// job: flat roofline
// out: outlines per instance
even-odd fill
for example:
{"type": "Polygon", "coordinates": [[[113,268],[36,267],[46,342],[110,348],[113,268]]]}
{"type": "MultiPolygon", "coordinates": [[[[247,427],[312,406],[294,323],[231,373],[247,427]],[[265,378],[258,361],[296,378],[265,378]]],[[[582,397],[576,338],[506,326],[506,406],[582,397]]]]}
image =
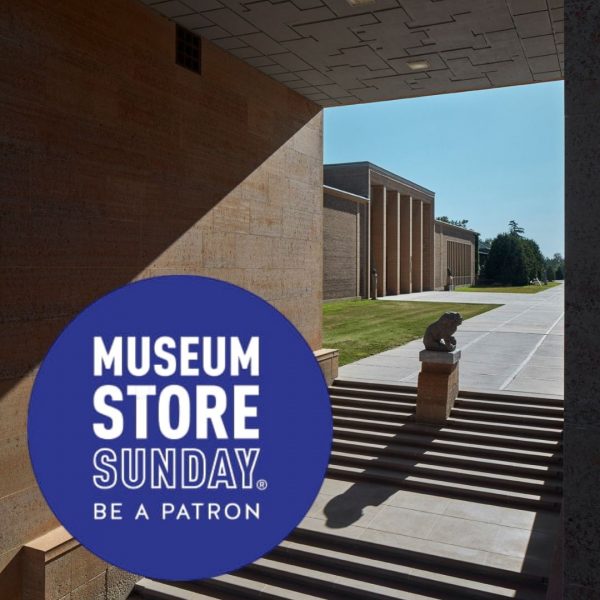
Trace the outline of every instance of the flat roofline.
{"type": "Polygon", "coordinates": [[[410,187],[434,198],[436,193],[412,181],[402,177],[373,163],[366,161],[357,161],[359,162],[335,163],[330,163],[324,164],[324,168],[333,167],[364,167],[376,172],[408,187],[410,187]]]}
{"type": "Polygon", "coordinates": [[[481,234],[469,228],[464,227],[452,224],[445,221],[442,221],[438,219],[435,219],[435,222],[444,225],[444,226],[448,226],[461,231],[465,231],[469,232],[478,236],[481,234]]]}
{"type": "Polygon", "coordinates": [[[369,198],[330,186],[326,185],[323,185],[323,192],[332,196],[364,204],[369,202],[369,198]]]}

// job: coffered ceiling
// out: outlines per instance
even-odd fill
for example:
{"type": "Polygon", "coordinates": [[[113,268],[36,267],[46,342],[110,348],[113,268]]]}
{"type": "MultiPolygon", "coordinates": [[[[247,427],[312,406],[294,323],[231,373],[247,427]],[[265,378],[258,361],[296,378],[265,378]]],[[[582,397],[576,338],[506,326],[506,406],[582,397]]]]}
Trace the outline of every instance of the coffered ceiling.
{"type": "Polygon", "coordinates": [[[323,106],[332,106],[498,87],[563,79],[563,0],[368,0],[353,7],[350,0],[141,0],[154,10],[220,46],[263,72],[323,106]]]}

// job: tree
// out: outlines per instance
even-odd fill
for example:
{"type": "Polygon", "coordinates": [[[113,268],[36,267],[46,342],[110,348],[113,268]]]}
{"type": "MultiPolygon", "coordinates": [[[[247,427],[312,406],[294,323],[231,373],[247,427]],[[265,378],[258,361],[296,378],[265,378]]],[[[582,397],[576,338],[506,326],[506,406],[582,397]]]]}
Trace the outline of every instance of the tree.
{"type": "Polygon", "coordinates": [[[509,223],[509,230],[510,234],[518,236],[523,236],[521,235],[525,232],[524,228],[520,227],[516,221],[512,220],[509,223]]]}
{"type": "Polygon", "coordinates": [[[485,267],[485,278],[504,285],[527,285],[530,280],[528,275],[527,260],[525,246],[519,236],[514,234],[504,233],[497,236],[492,242],[485,267]]]}
{"type": "Polygon", "coordinates": [[[442,216],[437,219],[440,221],[451,224],[457,226],[465,228],[469,221],[466,219],[460,220],[456,220],[450,219],[446,216],[442,216]]]}
{"type": "Polygon", "coordinates": [[[555,279],[564,279],[564,259],[560,253],[556,253],[551,257],[547,257],[545,260],[545,265],[547,269],[552,269],[555,275],[555,279]]]}
{"type": "Polygon", "coordinates": [[[548,265],[546,268],[546,274],[547,280],[551,282],[555,280],[556,273],[552,266],[548,265]]]}
{"type": "Polygon", "coordinates": [[[515,223],[514,231],[498,235],[493,241],[491,245],[485,268],[485,275],[487,279],[506,285],[526,285],[533,279],[543,279],[546,267],[545,262],[538,245],[534,240],[523,237],[517,230],[525,231],[515,223]]]}
{"type": "Polygon", "coordinates": [[[545,262],[538,245],[534,240],[522,237],[520,237],[521,242],[524,251],[525,265],[529,281],[530,281],[536,278],[543,279],[543,275],[545,267],[545,262]]]}

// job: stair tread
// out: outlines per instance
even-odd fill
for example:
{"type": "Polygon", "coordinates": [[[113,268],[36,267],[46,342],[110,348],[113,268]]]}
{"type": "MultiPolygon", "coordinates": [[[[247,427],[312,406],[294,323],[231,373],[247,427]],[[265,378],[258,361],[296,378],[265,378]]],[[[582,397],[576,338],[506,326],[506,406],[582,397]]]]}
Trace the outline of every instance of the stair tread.
{"type": "Polygon", "coordinates": [[[546,405],[534,405],[526,403],[512,402],[508,402],[500,400],[494,400],[467,398],[461,398],[460,396],[455,400],[455,405],[474,406],[482,406],[499,409],[504,408],[511,411],[518,409],[526,412],[528,411],[535,410],[548,411],[548,413],[560,415],[564,413],[564,407],[550,404],[546,405]]]}
{"type": "MultiPolygon", "coordinates": [[[[453,407],[451,415],[452,419],[463,421],[470,424],[479,423],[489,426],[528,428],[537,432],[545,432],[559,434],[562,429],[563,419],[556,417],[548,417],[540,415],[524,415],[516,413],[506,413],[483,410],[468,409],[453,407]]],[[[395,422],[408,420],[414,416],[415,410],[411,407],[380,407],[340,404],[336,401],[332,401],[332,409],[335,414],[341,416],[352,415],[370,420],[381,418],[385,420],[389,419],[395,422]]]]}
{"type": "Polygon", "coordinates": [[[451,416],[447,420],[448,423],[467,424],[475,426],[485,426],[496,427],[504,429],[510,429],[533,433],[559,435],[562,433],[562,429],[558,428],[553,428],[528,425],[523,425],[512,423],[504,423],[496,421],[473,420],[451,416]]]}
{"type": "Polygon", "coordinates": [[[393,397],[411,399],[416,401],[416,391],[405,391],[390,389],[382,389],[358,387],[353,385],[335,385],[328,388],[329,392],[335,394],[340,393],[363,394],[368,397],[389,397],[393,397]]]}
{"type": "Polygon", "coordinates": [[[525,415],[514,412],[501,412],[484,409],[464,408],[455,406],[451,412],[466,415],[483,416],[491,418],[497,417],[498,419],[509,418],[520,418],[528,420],[534,423],[542,423],[546,422],[549,425],[557,425],[559,429],[564,421],[562,417],[539,415],[525,415]]]}
{"type": "MultiPolygon", "coordinates": [[[[491,466],[513,468],[517,470],[521,469],[539,473],[541,475],[552,473],[562,474],[562,469],[548,465],[544,465],[489,458],[458,453],[443,452],[430,447],[425,449],[408,445],[397,445],[403,453],[412,454],[419,458],[426,459],[446,459],[450,461],[462,462],[479,466],[491,466]]],[[[356,441],[346,441],[335,436],[333,439],[334,449],[338,446],[357,449],[366,452],[371,452],[384,453],[394,450],[384,443],[380,443],[356,441]]]]}
{"type": "MultiPolygon", "coordinates": [[[[564,399],[558,396],[550,397],[541,395],[537,396],[503,392],[488,392],[464,390],[459,391],[459,399],[494,400],[498,400],[504,402],[510,402],[525,403],[534,406],[548,404],[559,406],[564,406],[564,399]]],[[[386,393],[411,395],[416,397],[417,392],[416,387],[412,386],[389,383],[383,383],[355,380],[346,380],[338,377],[328,389],[335,390],[345,388],[349,388],[366,393],[378,393],[382,392],[386,393]]]]}
{"type": "Polygon", "coordinates": [[[410,472],[417,471],[424,471],[432,473],[461,475],[466,477],[487,480],[491,482],[495,482],[499,485],[503,483],[508,483],[516,485],[523,485],[545,487],[549,489],[549,484],[545,479],[501,474],[456,467],[436,465],[424,459],[416,462],[407,459],[403,459],[395,457],[383,458],[374,455],[366,457],[359,454],[334,450],[332,453],[331,463],[337,465],[335,458],[342,458],[351,459],[357,463],[361,463],[368,465],[373,462],[378,462],[378,468],[382,468],[383,464],[387,464],[395,468],[407,470],[410,472]]]}
{"type": "Polygon", "coordinates": [[[463,436],[468,436],[487,437],[491,439],[496,439],[509,441],[512,440],[528,443],[534,443],[538,445],[545,445],[550,448],[558,446],[560,441],[556,440],[535,438],[511,435],[507,433],[500,434],[482,431],[477,431],[470,429],[459,429],[463,423],[459,420],[449,418],[448,425],[437,428],[429,428],[418,423],[411,422],[400,424],[388,421],[374,420],[365,420],[352,417],[342,416],[334,416],[334,423],[336,419],[347,424],[355,423],[359,425],[381,425],[399,432],[401,428],[421,431],[426,434],[429,432],[437,431],[439,436],[440,433],[454,433],[463,436]]]}
{"type": "MultiPolygon", "coordinates": [[[[437,571],[434,563],[427,564],[416,561],[397,560],[387,560],[383,557],[374,558],[367,556],[352,548],[346,551],[333,549],[293,540],[285,540],[274,554],[281,554],[281,559],[289,558],[290,563],[294,556],[305,556],[310,560],[321,561],[325,562],[326,573],[331,572],[329,565],[333,561],[340,561],[344,567],[348,567],[361,571],[372,569],[377,570],[383,570],[389,573],[431,581],[450,583],[459,586],[502,594],[506,593],[511,594],[517,586],[522,587],[527,576],[514,573],[506,572],[494,577],[483,573],[484,569],[480,569],[478,565],[473,565],[472,569],[461,570],[460,574],[443,572],[450,570],[442,568],[437,571]]],[[[539,578],[529,577],[528,587],[537,585],[541,583],[539,578]]],[[[351,546],[346,538],[346,546],[351,546]]],[[[389,548],[399,554],[397,549],[389,548]]]]}
{"type": "Polygon", "coordinates": [[[387,410],[382,408],[378,408],[355,406],[348,406],[332,403],[332,409],[341,411],[345,411],[359,413],[363,413],[367,415],[390,417],[402,417],[404,418],[413,416],[415,412],[414,408],[406,410],[387,410]]]}
{"type": "Polygon", "coordinates": [[[348,396],[337,394],[330,394],[330,398],[333,403],[345,402],[354,403],[363,403],[367,405],[375,405],[393,408],[410,408],[414,409],[416,405],[416,399],[411,401],[405,400],[386,399],[374,398],[368,398],[361,396],[348,396]]]}
{"type": "MultiPolygon", "coordinates": [[[[215,596],[208,596],[199,591],[183,589],[172,584],[160,582],[145,578],[137,582],[134,588],[134,592],[144,598],[169,599],[194,600],[212,600],[215,596]]],[[[129,599],[133,600],[131,595],[129,599]]]]}
{"type": "MultiPolygon", "coordinates": [[[[465,490],[479,494],[483,497],[495,495],[506,498],[519,498],[525,500],[538,501],[545,498],[553,502],[560,503],[561,499],[560,495],[555,493],[543,491],[535,493],[531,493],[480,486],[452,481],[445,481],[441,478],[435,479],[418,475],[409,475],[408,477],[396,476],[388,471],[381,469],[369,468],[369,476],[379,475],[383,479],[387,481],[395,481],[400,483],[404,481],[418,482],[430,486],[439,486],[451,489],[465,490]]],[[[329,467],[329,474],[365,475],[365,469],[359,467],[344,465],[333,465],[329,467]]]]}
{"type": "Polygon", "coordinates": [[[408,564],[427,570],[436,569],[440,572],[447,572],[455,575],[459,573],[495,580],[517,582],[522,585],[536,586],[547,579],[547,574],[540,563],[532,561],[519,565],[513,564],[512,568],[500,568],[488,565],[487,557],[480,555],[473,557],[469,563],[448,555],[446,544],[432,540],[408,537],[412,541],[416,542],[416,546],[409,544],[407,548],[388,545],[383,542],[366,541],[359,538],[349,538],[345,536],[323,531],[320,527],[305,522],[294,530],[290,536],[282,545],[292,542],[300,543],[321,553],[324,549],[354,555],[360,560],[368,557],[385,562],[408,564]]]}
{"type": "Polygon", "coordinates": [[[335,427],[333,435],[342,437],[345,436],[352,437],[353,435],[363,436],[367,438],[384,442],[388,445],[393,444],[397,445],[416,444],[420,444],[424,445],[435,444],[439,446],[449,446],[453,448],[464,448],[480,450],[503,454],[515,454],[530,458],[530,459],[551,460],[557,456],[555,452],[540,450],[535,450],[519,448],[508,448],[500,446],[473,443],[462,439],[440,439],[441,437],[435,437],[430,440],[422,441],[424,437],[416,433],[404,432],[400,433],[373,431],[366,429],[362,429],[339,427],[335,427]]]}
{"type": "MultiPolygon", "coordinates": [[[[435,599],[442,598],[441,593],[446,594],[446,588],[450,587],[450,594],[445,597],[460,598],[485,597],[491,593],[495,597],[514,597],[514,589],[471,582],[471,586],[457,578],[437,575],[432,572],[417,574],[414,569],[404,569],[393,564],[370,565],[369,569],[385,571],[385,577],[378,578],[376,582],[359,577],[367,571],[365,562],[352,561],[348,566],[356,570],[351,575],[343,568],[331,574],[330,567],[331,561],[327,561],[321,566],[318,561],[307,566],[281,561],[269,557],[257,560],[257,565],[272,572],[277,572],[283,579],[291,573],[328,588],[333,584],[365,592],[370,596],[376,594],[391,598],[420,598],[435,599]],[[427,586],[431,589],[426,592],[421,593],[415,589],[427,586]],[[430,575],[426,581],[424,575],[430,575]]],[[[349,556],[345,555],[340,561],[347,561],[349,556]]]]}

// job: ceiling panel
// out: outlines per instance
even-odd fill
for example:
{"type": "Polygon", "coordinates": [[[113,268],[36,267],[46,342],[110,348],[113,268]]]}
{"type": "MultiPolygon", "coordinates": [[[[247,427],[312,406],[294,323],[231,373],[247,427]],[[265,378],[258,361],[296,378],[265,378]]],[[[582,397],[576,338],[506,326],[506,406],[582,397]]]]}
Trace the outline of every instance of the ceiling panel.
{"type": "Polygon", "coordinates": [[[489,88],[562,79],[564,66],[563,0],[376,0],[366,5],[353,7],[344,0],[143,0],[157,12],[208,39],[265,73],[323,106],[331,106],[489,88]]]}

